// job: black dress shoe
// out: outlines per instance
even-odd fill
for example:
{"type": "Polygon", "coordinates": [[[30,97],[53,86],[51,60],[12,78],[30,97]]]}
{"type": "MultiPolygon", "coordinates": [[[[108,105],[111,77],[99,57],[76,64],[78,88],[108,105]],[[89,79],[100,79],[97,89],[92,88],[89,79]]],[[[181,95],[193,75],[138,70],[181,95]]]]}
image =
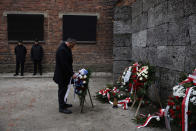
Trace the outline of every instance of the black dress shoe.
{"type": "Polygon", "coordinates": [[[36,73],[33,73],[33,75],[36,75],[36,73]]]}
{"type": "Polygon", "coordinates": [[[19,74],[14,74],[14,76],[17,76],[19,74]]]}
{"type": "Polygon", "coordinates": [[[65,104],[64,107],[67,108],[72,107],[72,104],[65,104]]]}
{"type": "Polygon", "coordinates": [[[24,76],[24,74],[21,74],[21,76],[24,76]]]}
{"type": "Polygon", "coordinates": [[[67,114],[71,114],[72,112],[72,111],[65,109],[61,109],[60,107],[59,112],[62,113],[67,114]]]}

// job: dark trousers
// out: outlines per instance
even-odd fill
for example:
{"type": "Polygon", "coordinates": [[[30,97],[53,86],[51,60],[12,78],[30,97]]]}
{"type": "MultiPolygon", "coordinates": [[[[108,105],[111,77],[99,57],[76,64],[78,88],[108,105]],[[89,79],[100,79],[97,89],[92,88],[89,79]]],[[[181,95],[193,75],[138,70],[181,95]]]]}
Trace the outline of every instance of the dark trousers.
{"type": "Polygon", "coordinates": [[[68,85],[64,84],[58,84],[58,89],[59,87],[58,92],[58,96],[59,108],[63,108],[66,103],[65,101],[64,103],[64,98],[67,91],[67,89],[68,85]]]}
{"type": "Polygon", "coordinates": [[[39,69],[39,73],[42,74],[42,70],[41,61],[39,60],[34,60],[34,74],[38,73],[37,72],[37,67],[39,69]]]}
{"type": "Polygon", "coordinates": [[[24,62],[18,61],[16,61],[16,74],[20,73],[19,72],[19,69],[21,65],[21,75],[23,75],[24,71],[24,62]]]}

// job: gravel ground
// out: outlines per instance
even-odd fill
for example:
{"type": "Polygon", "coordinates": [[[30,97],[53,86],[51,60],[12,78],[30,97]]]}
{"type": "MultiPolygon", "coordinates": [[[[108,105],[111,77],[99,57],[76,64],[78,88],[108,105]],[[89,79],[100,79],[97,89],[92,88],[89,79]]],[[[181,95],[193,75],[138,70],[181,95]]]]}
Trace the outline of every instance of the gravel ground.
{"type": "Polygon", "coordinates": [[[112,83],[111,77],[97,77],[91,78],[89,85],[91,94],[93,98],[94,108],[91,107],[88,96],[84,108],[84,113],[80,113],[79,101],[77,97],[74,99],[73,89],[72,88],[68,97],[68,103],[72,103],[73,107],[69,109],[73,111],[73,113],[68,115],[64,114],[58,112],[57,93],[57,86],[52,80],[52,78],[32,78],[19,77],[15,78],[0,78],[0,131],[110,131],[108,130],[117,131],[166,131],[166,129],[152,128],[144,128],[138,129],[136,128],[137,124],[133,123],[132,119],[135,111],[125,110],[119,108],[114,110],[110,104],[103,104],[95,99],[95,93],[100,89],[104,89],[107,83],[112,83]]]}

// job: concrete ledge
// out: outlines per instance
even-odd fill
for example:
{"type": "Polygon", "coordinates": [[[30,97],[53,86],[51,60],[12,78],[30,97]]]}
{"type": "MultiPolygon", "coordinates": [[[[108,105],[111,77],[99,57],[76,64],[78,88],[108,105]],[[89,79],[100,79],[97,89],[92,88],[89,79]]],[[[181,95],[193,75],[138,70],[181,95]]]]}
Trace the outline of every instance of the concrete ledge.
{"type": "MultiPolygon", "coordinates": [[[[49,72],[45,73],[41,74],[43,75],[39,75],[39,73],[36,75],[35,76],[31,73],[24,73],[24,76],[19,76],[21,75],[16,76],[12,76],[15,74],[13,73],[0,73],[0,78],[19,78],[17,79],[26,78],[52,78],[54,73],[52,72],[49,72]]],[[[93,72],[91,75],[91,77],[103,77],[101,78],[106,77],[112,77],[112,73],[110,72],[93,72]]]]}

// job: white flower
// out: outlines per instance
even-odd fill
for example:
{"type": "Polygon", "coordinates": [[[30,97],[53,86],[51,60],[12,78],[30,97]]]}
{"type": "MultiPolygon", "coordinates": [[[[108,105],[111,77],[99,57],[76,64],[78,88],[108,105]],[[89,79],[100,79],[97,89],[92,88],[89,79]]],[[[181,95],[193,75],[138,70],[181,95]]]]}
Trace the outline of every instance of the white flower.
{"type": "Polygon", "coordinates": [[[120,95],[118,95],[118,98],[120,98],[120,95]]]}
{"type": "Polygon", "coordinates": [[[88,78],[86,77],[88,76],[84,75],[84,79],[88,78]]]}
{"type": "Polygon", "coordinates": [[[190,100],[190,102],[192,102],[195,106],[196,104],[196,97],[192,97],[190,100]]]}
{"type": "Polygon", "coordinates": [[[185,95],[185,88],[181,85],[177,85],[173,87],[173,96],[184,97],[185,95]]]}
{"type": "Polygon", "coordinates": [[[151,114],[148,114],[148,118],[150,115],[151,114]]]}
{"type": "Polygon", "coordinates": [[[83,81],[83,84],[86,84],[86,81],[83,81]]]}
{"type": "Polygon", "coordinates": [[[159,121],[160,121],[160,117],[157,117],[156,120],[159,121]]]}
{"type": "Polygon", "coordinates": [[[79,78],[82,79],[83,77],[84,76],[80,75],[79,78]]]}
{"type": "Polygon", "coordinates": [[[192,91],[192,95],[196,95],[196,91],[192,91]]]}
{"type": "Polygon", "coordinates": [[[140,76],[139,80],[143,80],[142,76],[141,78],[140,76]]]}

